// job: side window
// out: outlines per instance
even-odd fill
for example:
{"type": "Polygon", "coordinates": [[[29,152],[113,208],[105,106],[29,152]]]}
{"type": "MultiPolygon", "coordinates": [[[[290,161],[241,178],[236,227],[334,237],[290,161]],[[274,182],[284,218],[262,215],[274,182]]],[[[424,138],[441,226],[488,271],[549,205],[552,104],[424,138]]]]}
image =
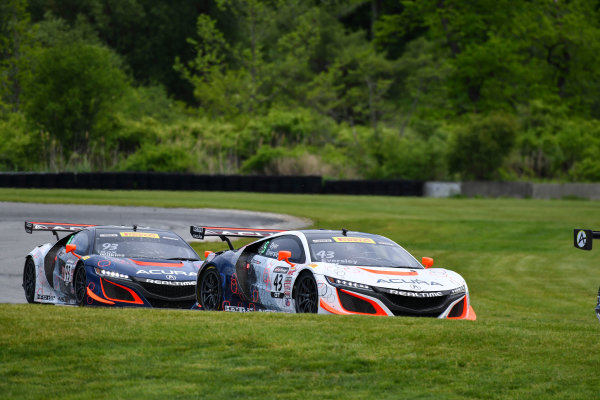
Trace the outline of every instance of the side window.
{"type": "Polygon", "coordinates": [[[273,258],[277,258],[279,251],[290,251],[292,255],[291,256],[290,261],[296,263],[305,263],[305,257],[302,245],[300,239],[294,236],[288,235],[275,238],[270,241],[266,247],[263,253],[258,252],[266,257],[273,258]]]}
{"type": "Polygon", "coordinates": [[[89,241],[89,232],[85,230],[74,235],[68,243],[76,245],[76,250],[75,252],[79,255],[84,255],[88,253],[89,241]]]}

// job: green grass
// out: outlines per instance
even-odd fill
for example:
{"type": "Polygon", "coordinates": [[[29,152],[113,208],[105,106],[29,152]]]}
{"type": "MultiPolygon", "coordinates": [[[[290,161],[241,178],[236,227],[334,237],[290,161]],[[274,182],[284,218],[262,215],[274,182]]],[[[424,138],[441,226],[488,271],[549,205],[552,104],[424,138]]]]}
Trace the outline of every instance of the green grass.
{"type": "MultiPolygon", "coordinates": [[[[280,195],[248,193],[38,190],[0,189],[0,200],[178,207],[234,208],[284,213],[311,219],[315,227],[354,229],[384,234],[402,244],[417,257],[433,256],[436,266],[454,269],[467,279],[478,321],[444,321],[428,319],[266,314],[247,314],[150,310],[102,309],[22,305],[0,305],[0,391],[2,398],[283,398],[313,398],[526,399],[553,398],[596,399],[600,392],[600,325],[593,312],[600,278],[600,240],[593,252],[577,251],[572,244],[572,228],[600,228],[600,202],[576,200],[444,199],[348,196],[280,195]]],[[[196,246],[200,251],[218,246],[213,244],[196,246]]]]}

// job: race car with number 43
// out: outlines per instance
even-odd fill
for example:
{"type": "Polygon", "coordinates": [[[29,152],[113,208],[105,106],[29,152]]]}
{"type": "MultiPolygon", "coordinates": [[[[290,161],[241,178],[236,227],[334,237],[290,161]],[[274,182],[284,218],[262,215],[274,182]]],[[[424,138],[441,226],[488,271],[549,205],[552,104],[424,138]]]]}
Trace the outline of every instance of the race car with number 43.
{"type": "Polygon", "coordinates": [[[56,243],[46,243],[35,248],[26,256],[23,274],[23,286],[28,303],[40,303],[129,307],[190,308],[195,307],[195,286],[198,270],[201,262],[196,252],[180,237],[171,231],[147,228],[115,226],[100,226],[79,224],[25,221],[25,232],[44,231],[53,232],[57,239],[56,243]],[[59,238],[58,232],[68,232],[63,238],[59,238]]]}
{"type": "Polygon", "coordinates": [[[438,318],[476,320],[476,315],[470,303],[469,291],[465,280],[457,273],[446,269],[432,268],[433,259],[424,257],[420,263],[409,252],[393,241],[380,235],[342,230],[309,230],[291,231],[239,228],[191,226],[190,233],[198,240],[214,235],[228,242],[230,249],[216,253],[206,252],[206,258],[198,273],[196,288],[197,307],[205,310],[246,311],[272,311],[296,313],[353,314],[388,316],[418,316],[438,318]],[[229,237],[257,237],[257,241],[237,249],[231,245],[229,237]]]}

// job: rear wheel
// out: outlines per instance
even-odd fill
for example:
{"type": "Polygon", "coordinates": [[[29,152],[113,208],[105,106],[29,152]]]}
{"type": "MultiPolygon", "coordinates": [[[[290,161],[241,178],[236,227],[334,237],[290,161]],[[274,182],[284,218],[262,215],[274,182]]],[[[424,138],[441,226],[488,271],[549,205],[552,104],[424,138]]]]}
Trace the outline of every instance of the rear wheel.
{"type": "Polygon", "coordinates": [[[80,265],[76,268],[73,282],[75,293],[76,301],[78,305],[83,306],[85,305],[86,296],[87,292],[87,278],[85,268],[83,265],[80,265]]]}
{"type": "Polygon", "coordinates": [[[294,296],[296,312],[299,313],[317,313],[318,309],[318,292],[316,282],[312,274],[310,273],[304,273],[297,278],[295,292],[294,296]]]}
{"type": "Polygon", "coordinates": [[[220,278],[217,269],[213,266],[208,266],[203,272],[197,282],[197,302],[201,305],[203,309],[209,311],[220,310],[222,305],[222,298],[223,294],[220,282],[220,278]]]}
{"type": "Polygon", "coordinates": [[[32,258],[27,258],[24,266],[23,277],[23,286],[25,294],[26,300],[30,303],[34,303],[35,294],[36,286],[36,275],[35,264],[32,258]]]}

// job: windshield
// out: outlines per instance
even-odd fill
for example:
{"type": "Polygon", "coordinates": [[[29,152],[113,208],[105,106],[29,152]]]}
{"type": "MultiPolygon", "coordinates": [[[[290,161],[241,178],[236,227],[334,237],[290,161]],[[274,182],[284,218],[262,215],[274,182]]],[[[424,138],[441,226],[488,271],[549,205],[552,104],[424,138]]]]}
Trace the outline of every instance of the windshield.
{"type": "Polygon", "coordinates": [[[315,234],[307,235],[312,260],[318,262],[325,262],[346,265],[366,266],[375,267],[399,267],[408,268],[421,269],[424,267],[416,261],[413,256],[393,241],[381,236],[371,235],[358,235],[349,233],[349,236],[336,235],[319,233],[315,234]]]}
{"type": "Polygon", "coordinates": [[[178,236],[170,232],[151,232],[135,231],[123,229],[97,229],[94,248],[94,254],[110,257],[133,258],[168,259],[180,259],[199,260],[198,256],[189,245],[178,236]]]}

